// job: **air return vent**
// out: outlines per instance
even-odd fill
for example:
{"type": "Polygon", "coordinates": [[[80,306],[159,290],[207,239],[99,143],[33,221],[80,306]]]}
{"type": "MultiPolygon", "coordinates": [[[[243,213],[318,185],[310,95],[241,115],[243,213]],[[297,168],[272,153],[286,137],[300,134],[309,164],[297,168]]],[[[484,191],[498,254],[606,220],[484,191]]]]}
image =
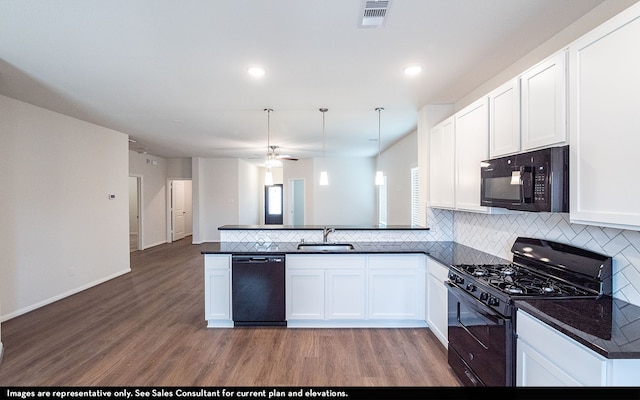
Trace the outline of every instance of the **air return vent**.
{"type": "Polygon", "coordinates": [[[359,25],[361,27],[383,27],[387,16],[390,0],[363,0],[363,5],[361,14],[362,18],[359,25]]]}

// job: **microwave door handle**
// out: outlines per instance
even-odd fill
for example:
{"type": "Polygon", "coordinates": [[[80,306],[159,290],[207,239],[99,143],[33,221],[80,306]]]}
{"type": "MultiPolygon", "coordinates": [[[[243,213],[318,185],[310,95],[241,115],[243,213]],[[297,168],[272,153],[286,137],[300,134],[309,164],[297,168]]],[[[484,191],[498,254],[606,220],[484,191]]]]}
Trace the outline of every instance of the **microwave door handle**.
{"type": "Polygon", "coordinates": [[[527,192],[531,193],[530,190],[525,190],[527,185],[532,187],[534,185],[533,178],[534,180],[533,173],[533,167],[527,166],[520,166],[520,175],[521,183],[520,187],[521,193],[521,198],[523,203],[533,203],[533,197],[527,197],[527,192]]]}

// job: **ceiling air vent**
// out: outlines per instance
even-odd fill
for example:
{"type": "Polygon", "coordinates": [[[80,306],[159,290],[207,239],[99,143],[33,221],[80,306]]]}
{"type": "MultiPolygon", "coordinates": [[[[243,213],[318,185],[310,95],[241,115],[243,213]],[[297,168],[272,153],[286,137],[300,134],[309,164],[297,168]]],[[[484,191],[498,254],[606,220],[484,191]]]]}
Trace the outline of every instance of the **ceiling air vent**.
{"type": "Polygon", "coordinates": [[[385,23],[389,5],[391,1],[389,0],[363,0],[362,15],[361,13],[362,18],[358,26],[365,28],[370,27],[383,27],[385,23]]]}

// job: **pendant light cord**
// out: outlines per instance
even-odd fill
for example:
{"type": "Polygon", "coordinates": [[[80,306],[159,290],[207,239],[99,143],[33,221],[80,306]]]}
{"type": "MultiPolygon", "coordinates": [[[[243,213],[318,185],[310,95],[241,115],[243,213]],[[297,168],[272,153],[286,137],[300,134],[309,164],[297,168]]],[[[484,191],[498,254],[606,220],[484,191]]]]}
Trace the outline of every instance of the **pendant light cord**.
{"type": "Polygon", "coordinates": [[[379,116],[379,120],[378,139],[378,164],[380,160],[381,144],[381,111],[385,110],[383,109],[385,108],[379,107],[374,110],[378,111],[379,116]]]}
{"type": "Polygon", "coordinates": [[[319,111],[321,111],[323,115],[323,163],[325,163],[325,113],[329,110],[326,108],[320,108],[319,111]]]}
{"type": "Polygon", "coordinates": [[[264,111],[267,112],[268,117],[268,121],[267,142],[267,159],[268,163],[270,160],[269,160],[271,152],[270,151],[271,147],[270,146],[270,114],[273,110],[274,109],[266,108],[265,107],[264,111]]]}

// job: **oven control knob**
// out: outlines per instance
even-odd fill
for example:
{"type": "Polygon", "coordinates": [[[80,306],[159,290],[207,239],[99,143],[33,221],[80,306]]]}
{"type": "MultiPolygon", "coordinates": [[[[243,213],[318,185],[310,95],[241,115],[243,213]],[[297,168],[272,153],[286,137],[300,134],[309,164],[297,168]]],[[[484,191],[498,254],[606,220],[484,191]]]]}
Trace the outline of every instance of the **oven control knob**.
{"type": "Polygon", "coordinates": [[[499,303],[499,299],[492,296],[489,296],[487,303],[490,306],[498,306],[500,302],[499,303]]]}
{"type": "Polygon", "coordinates": [[[480,296],[480,300],[483,301],[487,301],[487,300],[489,297],[488,293],[484,292],[482,292],[480,296]]]}
{"type": "Polygon", "coordinates": [[[476,286],[472,284],[468,284],[466,287],[466,290],[471,292],[475,292],[477,288],[476,286]]]}

